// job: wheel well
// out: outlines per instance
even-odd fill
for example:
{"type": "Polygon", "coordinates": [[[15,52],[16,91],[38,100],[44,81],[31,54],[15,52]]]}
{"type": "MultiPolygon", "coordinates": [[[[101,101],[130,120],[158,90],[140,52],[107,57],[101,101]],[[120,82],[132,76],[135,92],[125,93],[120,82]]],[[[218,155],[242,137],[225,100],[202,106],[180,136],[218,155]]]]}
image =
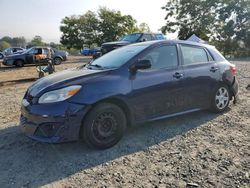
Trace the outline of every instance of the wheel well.
{"type": "Polygon", "coordinates": [[[25,61],[22,59],[18,59],[14,60],[14,63],[13,63],[15,66],[17,61],[22,61],[24,65],[25,61]]]}
{"type": "Polygon", "coordinates": [[[89,112],[97,105],[101,103],[110,103],[116,105],[122,109],[126,117],[127,123],[127,127],[131,127],[132,122],[132,118],[131,113],[126,103],[119,99],[115,98],[108,98],[97,102],[92,105],[91,106],[91,107],[85,115],[83,119],[82,118],[82,123],[79,134],[79,138],[82,138],[82,130],[84,123],[84,121],[89,112]]]}
{"type": "Polygon", "coordinates": [[[63,58],[59,56],[57,56],[52,59],[54,59],[58,58],[62,60],[63,60],[63,58]]]}
{"type": "Polygon", "coordinates": [[[227,86],[229,90],[230,99],[231,101],[234,95],[234,92],[232,91],[232,87],[230,83],[229,82],[225,82],[225,81],[220,84],[223,85],[223,84],[227,86]]]}

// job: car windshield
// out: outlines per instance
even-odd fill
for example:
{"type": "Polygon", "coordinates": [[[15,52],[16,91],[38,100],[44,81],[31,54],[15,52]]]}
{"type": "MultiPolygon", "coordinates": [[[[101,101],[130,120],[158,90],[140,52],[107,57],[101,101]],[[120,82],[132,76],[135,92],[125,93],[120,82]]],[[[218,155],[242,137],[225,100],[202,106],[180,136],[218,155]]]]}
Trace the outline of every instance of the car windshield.
{"type": "Polygon", "coordinates": [[[34,50],[33,46],[32,48],[27,49],[25,52],[29,53],[33,50],[34,50]]]}
{"type": "Polygon", "coordinates": [[[134,45],[132,46],[127,46],[119,48],[110,52],[91,62],[87,67],[87,68],[91,69],[94,67],[99,69],[118,68],[124,64],[129,60],[132,58],[147,47],[149,46],[145,45],[134,45]]]}
{"type": "Polygon", "coordinates": [[[141,35],[140,33],[133,33],[135,34],[131,34],[121,37],[120,41],[121,41],[136,42],[139,38],[141,35]]]}

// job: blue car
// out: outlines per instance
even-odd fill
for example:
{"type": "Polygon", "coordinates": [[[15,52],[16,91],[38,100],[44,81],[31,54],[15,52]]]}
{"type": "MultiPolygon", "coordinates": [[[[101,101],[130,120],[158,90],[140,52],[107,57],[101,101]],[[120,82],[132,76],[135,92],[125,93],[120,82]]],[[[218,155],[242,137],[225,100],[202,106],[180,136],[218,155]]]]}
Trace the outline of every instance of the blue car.
{"type": "Polygon", "coordinates": [[[31,138],[43,142],[56,143],[83,139],[89,146],[101,149],[108,148],[116,144],[123,136],[126,127],[133,125],[188,113],[205,109],[210,109],[218,113],[222,112],[228,107],[230,100],[238,98],[238,85],[236,77],[236,67],[225,59],[213,46],[191,42],[166,40],[145,42],[129,45],[112,51],[84,66],[54,74],[39,80],[29,87],[22,101],[20,124],[24,133],[31,138]]]}
{"type": "Polygon", "coordinates": [[[101,52],[100,48],[98,47],[94,48],[90,48],[92,49],[88,48],[84,48],[83,51],[82,49],[80,53],[85,56],[92,56],[96,55],[96,54],[101,52]]]}

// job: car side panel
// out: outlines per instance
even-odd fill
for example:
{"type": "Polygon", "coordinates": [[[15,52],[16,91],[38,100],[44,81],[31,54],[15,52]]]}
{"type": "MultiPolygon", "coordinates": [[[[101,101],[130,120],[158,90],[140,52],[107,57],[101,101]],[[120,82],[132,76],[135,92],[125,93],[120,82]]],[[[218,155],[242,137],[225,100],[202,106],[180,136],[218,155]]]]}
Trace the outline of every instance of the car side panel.
{"type": "Polygon", "coordinates": [[[213,93],[216,88],[217,87],[220,80],[220,74],[219,70],[213,72],[209,70],[213,67],[218,67],[218,65],[214,62],[210,62],[208,63],[203,63],[186,66],[183,66],[184,74],[184,81],[183,79],[185,90],[185,94],[188,99],[186,105],[185,110],[187,110],[195,108],[206,108],[210,106],[213,93]]]}

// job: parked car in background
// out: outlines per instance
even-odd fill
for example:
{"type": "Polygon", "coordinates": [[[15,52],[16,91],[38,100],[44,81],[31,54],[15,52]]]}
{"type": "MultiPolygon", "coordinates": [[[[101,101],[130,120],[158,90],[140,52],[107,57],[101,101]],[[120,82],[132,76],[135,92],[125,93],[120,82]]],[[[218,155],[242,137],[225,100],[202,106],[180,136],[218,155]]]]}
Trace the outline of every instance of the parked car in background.
{"type": "Polygon", "coordinates": [[[76,140],[82,137],[89,146],[103,149],[115,145],[122,137],[127,126],[150,121],[162,119],[205,109],[209,109],[218,113],[227,110],[230,100],[238,98],[238,83],[236,77],[236,67],[225,59],[213,46],[185,41],[167,40],[165,41],[153,41],[134,44],[117,49],[93,61],[85,66],[60,72],[37,81],[29,87],[22,101],[20,124],[23,131],[29,137],[43,142],[56,143],[76,140]]]}
{"type": "Polygon", "coordinates": [[[82,49],[80,53],[85,56],[93,56],[98,53],[101,52],[101,48],[100,47],[92,48],[86,48],[86,47],[82,49]]]}
{"type": "Polygon", "coordinates": [[[13,47],[5,49],[4,50],[0,52],[0,59],[2,59],[6,56],[14,54],[21,53],[26,50],[26,49],[18,47],[13,47]]]}
{"type": "Polygon", "coordinates": [[[25,51],[26,49],[18,47],[11,47],[9,48],[8,48],[4,50],[2,51],[4,52],[2,52],[4,56],[6,56],[11,55],[16,53],[25,51]]]}
{"type": "Polygon", "coordinates": [[[149,41],[156,40],[162,40],[166,39],[164,35],[161,33],[133,33],[124,36],[119,39],[119,41],[103,43],[101,46],[101,51],[102,55],[120,47],[134,43],[149,41]]]}
{"type": "Polygon", "coordinates": [[[4,55],[1,51],[0,54],[0,60],[4,58],[4,55]]]}
{"type": "Polygon", "coordinates": [[[68,52],[56,49],[57,48],[52,48],[52,53],[53,51],[52,56],[53,60],[54,59],[56,65],[58,65],[62,63],[62,62],[67,60],[68,56],[68,52]]]}
{"type": "MultiPolygon", "coordinates": [[[[16,66],[21,67],[25,65],[26,64],[34,64],[34,55],[43,54],[47,55],[48,53],[48,48],[50,47],[33,47],[21,53],[14,54],[7,56],[5,56],[3,60],[3,64],[7,66],[16,66]]],[[[56,65],[61,64],[62,61],[66,61],[67,57],[66,53],[62,51],[60,51],[56,49],[52,49],[52,58],[54,61],[54,62],[56,65]]]]}

